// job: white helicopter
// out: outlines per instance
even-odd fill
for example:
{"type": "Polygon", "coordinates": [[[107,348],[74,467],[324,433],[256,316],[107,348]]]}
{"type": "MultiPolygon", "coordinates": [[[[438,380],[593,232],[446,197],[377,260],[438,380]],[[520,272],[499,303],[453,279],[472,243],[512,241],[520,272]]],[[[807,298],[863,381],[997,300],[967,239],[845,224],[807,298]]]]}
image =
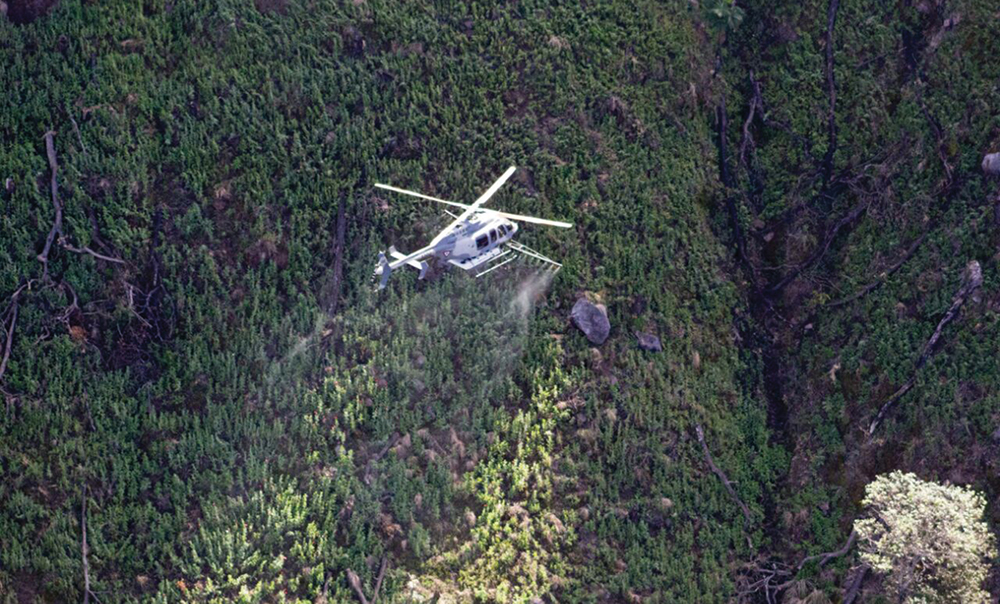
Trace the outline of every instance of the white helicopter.
{"type": "Polygon", "coordinates": [[[513,174],[517,168],[512,166],[481,196],[471,206],[414,192],[383,184],[375,184],[376,187],[464,209],[459,215],[445,210],[454,220],[432,239],[427,246],[408,254],[399,253],[394,247],[389,247],[389,254],[394,260],[390,262],[384,252],[380,252],[374,274],[379,281],[378,290],[386,286],[392,271],[404,265],[412,267],[419,271],[418,279],[424,279],[428,268],[427,258],[436,257],[464,270],[476,272],[475,276],[479,277],[512,261],[520,254],[540,260],[553,266],[558,270],[562,265],[511,239],[519,229],[517,221],[566,228],[572,227],[571,223],[513,214],[481,208],[513,174]],[[513,253],[511,257],[498,262],[502,258],[513,253]]]}

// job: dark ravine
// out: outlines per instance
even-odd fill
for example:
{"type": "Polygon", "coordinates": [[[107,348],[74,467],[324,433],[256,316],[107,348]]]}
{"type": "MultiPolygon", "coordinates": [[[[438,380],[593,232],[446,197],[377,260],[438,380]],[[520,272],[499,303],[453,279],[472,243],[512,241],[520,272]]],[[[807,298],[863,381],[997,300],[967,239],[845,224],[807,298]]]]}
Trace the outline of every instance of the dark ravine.
{"type": "MultiPolygon", "coordinates": [[[[771,277],[762,282],[757,269],[747,254],[745,235],[740,223],[737,205],[739,196],[734,190],[732,178],[728,165],[727,133],[728,119],[725,95],[716,110],[717,138],[720,178],[727,190],[725,202],[732,236],[736,243],[738,264],[747,281],[745,296],[748,303],[751,321],[737,324],[738,332],[752,354],[758,354],[762,362],[763,370],[761,385],[767,405],[769,436],[771,443],[787,451],[790,456],[793,451],[793,443],[788,432],[788,410],[784,395],[784,380],[782,366],[782,352],[778,336],[770,327],[776,304],[775,294],[770,293],[770,282],[776,278],[776,272],[765,273],[771,277]]],[[[764,501],[765,521],[765,532],[774,540],[779,539],[777,524],[778,515],[777,504],[772,494],[768,493],[764,501]]],[[[749,122],[743,129],[749,128],[749,122]]]]}

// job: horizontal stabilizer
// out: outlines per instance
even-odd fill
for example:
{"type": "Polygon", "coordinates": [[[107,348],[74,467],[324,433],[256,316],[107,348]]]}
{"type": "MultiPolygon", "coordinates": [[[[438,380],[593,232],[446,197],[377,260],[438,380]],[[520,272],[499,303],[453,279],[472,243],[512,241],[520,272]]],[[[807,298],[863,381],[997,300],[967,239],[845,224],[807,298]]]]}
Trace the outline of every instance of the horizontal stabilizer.
{"type": "MultiPolygon", "coordinates": [[[[413,259],[405,261],[405,264],[419,271],[418,279],[423,279],[425,276],[428,269],[428,263],[424,261],[420,261],[413,259]]],[[[407,255],[399,252],[394,246],[390,246],[389,253],[396,261],[407,259],[407,255]]]]}

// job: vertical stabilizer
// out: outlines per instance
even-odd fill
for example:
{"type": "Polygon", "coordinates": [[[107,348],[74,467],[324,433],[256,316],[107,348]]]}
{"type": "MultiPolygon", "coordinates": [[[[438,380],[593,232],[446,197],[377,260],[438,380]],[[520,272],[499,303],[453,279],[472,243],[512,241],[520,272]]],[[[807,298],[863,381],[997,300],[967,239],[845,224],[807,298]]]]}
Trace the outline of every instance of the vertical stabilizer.
{"type": "Polygon", "coordinates": [[[389,279],[392,270],[390,264],[387,259],[384,252],[379,252],[378,263],[375,272],[376,276],[381,275],[378,288],[380,290],[385,288],[389,279]]]}

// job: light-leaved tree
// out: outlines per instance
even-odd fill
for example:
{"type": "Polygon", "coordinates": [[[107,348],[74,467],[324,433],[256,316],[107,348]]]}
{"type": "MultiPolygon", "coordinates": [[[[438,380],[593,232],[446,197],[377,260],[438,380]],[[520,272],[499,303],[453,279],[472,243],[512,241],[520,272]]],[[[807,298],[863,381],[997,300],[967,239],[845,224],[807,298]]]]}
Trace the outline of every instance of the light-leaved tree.
{"type": "Polygon", "coordinates": [[[855,521],[861,557],[876,572],[884,575],[888,594],[897,601],[909,604],[926,603],[987,603],[990,595],[981,587],[988,573],[988,561],[996,557],[993,536],[983,518],[986,502],[983,496],[972,489],[923,481],[913,474],[896,471],[878,477],[867,486],[863,503],[869,512],[867,517],[855,521]]]}

